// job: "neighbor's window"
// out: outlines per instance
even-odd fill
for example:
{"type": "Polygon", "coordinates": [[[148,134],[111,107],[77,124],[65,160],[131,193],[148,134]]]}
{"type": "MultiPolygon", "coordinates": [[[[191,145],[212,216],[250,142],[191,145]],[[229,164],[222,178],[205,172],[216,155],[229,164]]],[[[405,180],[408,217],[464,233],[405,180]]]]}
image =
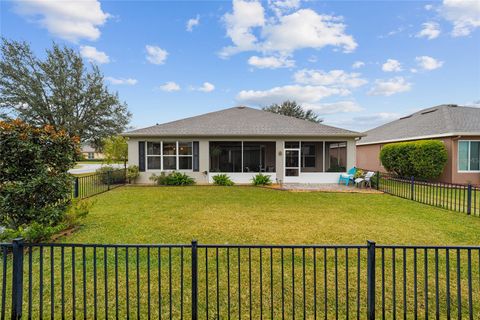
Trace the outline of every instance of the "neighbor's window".
{"type": "Polygon", "coordinates": [[[193,153],[192,142],[172,141],[165,141],[163,142],[147,142],[147,169],[152,170],[192,170],[193,158],[193,153]]]}
{"type": "Polygon", "coordinates": [[[93,152],[89,152],[88,154],[88,158],[89,160],[93,160],[94,158],[94,153],[93,152]]]}
{"type": "Polygon", "coordinates": [[[480,171],[480,141],[459,141],[458,146],[458,171],[480,171]]]}

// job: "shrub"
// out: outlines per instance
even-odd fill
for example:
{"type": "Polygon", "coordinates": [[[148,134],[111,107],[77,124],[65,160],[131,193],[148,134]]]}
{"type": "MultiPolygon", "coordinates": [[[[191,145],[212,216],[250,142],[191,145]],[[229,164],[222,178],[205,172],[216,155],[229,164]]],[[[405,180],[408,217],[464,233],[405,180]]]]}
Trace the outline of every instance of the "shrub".
{"type": "Polygon", "coordinates": [[[446,164],[448,156],[447,151],[443,143],[438,140],[420,140],[418,141],[394,143],[385,145],[380,152],[380,160],[387,171],[394,173],[400,176],[406,177],[413,176],[420,179],[434,179],[440,176],[446,164]]]}
{"type": "Polygon", "coordinates": [[[173,172],[167,175],[163,172],[160,175],[152,174],[149,179],[155,183],[159,185],[182,186],[195,184],[195,180],[186,174],[184,173],[177,172],[173,172]]]}
{"type": "Polygon", "coordinates": [[[364,176],[365,174],[365,172],[361,169],[357,169],[354,175],[354,179],[356,179],[364,176]]]}
{"type": "Polygon", "coordinates": [[[125,174],[124,170],[120,169],[117,169],[111,166],[103,166],[96,170],[96,174],[100,175],[100,180],[102,184],[110,184],[110,185],[118,183],[123,183],[125,178],[124,176],[125,174]]]}
{"type": "Polygon", "coordinates": [[[234,183],[227,174],[219,174],[212,177],[212,178],[215,185],[224,186],[233,186],[234,184],[234,183]]]}
{"type": "Polygon", "coordinates": [[[259,173],[253,177],[252,180],[252,184],[256,186],[272,185],[271,177],[269,175],[265,175],[261,173],[259,173]]]}
{"type": "Polygon", "coordinates": [[[51,126],[35,127],[18,120],[11,121],[0,121],[0,225],[16,230],[34,222],[44,225],[54,225],[62,221],[69,204],[72,185],[72,178],[67,171],[74,166],[79,154],[79,142],[77,138],[72,138],[65,132],[61,130],[56,130],[51,126]]]}
{"type": "Polygon", "coordinates": [[[130,184],[131,183],[135,183],[135,181],[139,176],[139,167],[135,165],[129,165],[127,169],[127,178],[130,184]]]}

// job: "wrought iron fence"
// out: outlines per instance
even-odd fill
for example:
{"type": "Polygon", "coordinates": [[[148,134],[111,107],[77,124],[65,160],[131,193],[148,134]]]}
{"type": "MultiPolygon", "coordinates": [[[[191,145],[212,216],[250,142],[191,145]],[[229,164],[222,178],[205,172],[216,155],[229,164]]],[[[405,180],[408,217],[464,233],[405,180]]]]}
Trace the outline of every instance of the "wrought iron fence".
{"type": "Polygon", "coordinates": [[[16,239],[12,244],[1,244],[1,319],[10,316],[16,320],[22,316],[29,318],[73,318],[204,319],[321,319],[339,318],[344,319],[426,318],[439,319],[461,318],[480,319],[480,247],[440,246],[404,246],[376,245],[372,242],[362,245],[208,245],[196,243],[173,245],[39,244],[28,244],[16,239]]]}
{"type": "Polygon", "coordinates": [[[377,171],[373,179],[375,187],[379,190],[386,193],[407,199],[434,206],[471,215],[480,216],[480,186],[469,184],[455,184],[439,182],[431,182],[411,177],[410,178],[400,177],[392,174],[379,172],[377,171]]]}
{"type": "Polygon", "coordinates": [[[75,176],[74,179],[72,194],[73,197],[83,199],[112,189],[123,185],[127,182],[125,169],[115,169],[113,170],[107,171],[99,173],[99,172],[86,175],[82,176],[75,176]]]}

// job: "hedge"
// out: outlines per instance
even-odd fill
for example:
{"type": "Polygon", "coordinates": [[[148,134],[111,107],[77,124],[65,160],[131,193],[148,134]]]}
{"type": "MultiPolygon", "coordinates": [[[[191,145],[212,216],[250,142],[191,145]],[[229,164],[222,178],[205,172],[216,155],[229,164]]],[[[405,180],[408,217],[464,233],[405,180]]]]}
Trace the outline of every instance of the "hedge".
{"type": "Polygon", "coordinates": [[[403,177],[408,177],[413,176],[417,178],[431,180],[439,177],[443,171],[447,161],[447,151],[443,143],[438,140],[420,140],[416,141],[386,144],[382,149],[380,153],[380,159],[384,167],[387,171],[403,177]]]}

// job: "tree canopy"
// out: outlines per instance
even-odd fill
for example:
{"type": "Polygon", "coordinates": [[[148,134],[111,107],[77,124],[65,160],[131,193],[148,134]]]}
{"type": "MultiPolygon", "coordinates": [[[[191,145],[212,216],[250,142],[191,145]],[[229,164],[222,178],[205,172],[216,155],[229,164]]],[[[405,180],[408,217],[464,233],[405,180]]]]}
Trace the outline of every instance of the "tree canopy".
{"type": "Polygon", "coordinates": [[[125,166],[128,160],[128,148],[127,139],[121,136],[112,136],[107,138],[103,142],[103,152],[105,156],[105,160],[109,163],[118,162],[123,162],[125,166]]]}
{"type": "Polygon", "coordinates": [[[46,50],[45,58],[41,59],[34,54],[28,43],[24,42],[12,41],[3,38],[0,47],[1,56],[0,63],[0,116],[4,118],[18,118],[27,123],[36,126],[50,125],[56,130],[64,130],[71,137],[79,137],[82,142],[88,141],[94,145],[99,146],[104,138],[117,134],[125,129],[129,122],[131,115],[128,110],[126,103],[120,101],[117,93],[110,92],[104,83],[104,78],[98,67],[93,64],[88,69],[78,52],[65,46],[60,46],[54,43],[52,48],[46,50]]]}
{"type": "Polygon", "coordinates": [[[301,119],[307,120],[312,122],[319,123],[323,121],[313,110],[305,110],[302,106],[298,104],[294,101],[287,100],[280,104],[273,104],[269,106],[261,108],[262,110],[270,112],[287,116],[295,117],[301,119]]]}

